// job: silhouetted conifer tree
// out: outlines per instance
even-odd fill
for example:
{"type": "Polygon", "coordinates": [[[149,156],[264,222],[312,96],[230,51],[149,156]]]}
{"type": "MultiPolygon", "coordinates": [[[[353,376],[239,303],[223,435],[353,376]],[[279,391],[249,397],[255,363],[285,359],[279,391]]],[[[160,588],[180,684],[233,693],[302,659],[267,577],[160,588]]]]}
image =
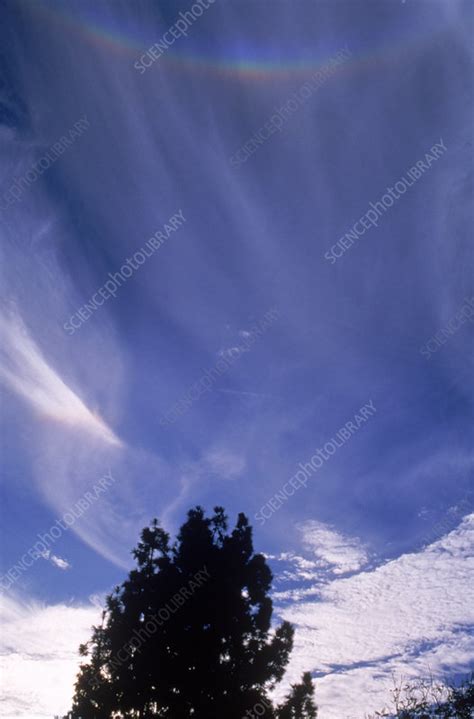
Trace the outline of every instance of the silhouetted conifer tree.
{"type": "Polygon", "coordinates": [[[189,512],[174,544],[156,520],[141,532],[141,541],[133,552],[137,565],[126,581],[109,596],[100,626],[94,627],[91,640],[80,648],[81,655],[89,659],[80,667],[71,717],[75,719],[147,719],[153,717],[172,719],[240,719],[260,716],[264,719],[314,719],[317,711],[312,698],[314,690],[309,674],[304,674],[302,685],[295,685],[284,705],[275,708],[268,694],[282,678],[293,646],[293,628],[287,621],[271,631],[272,601],[269,595],[272,575],[263,555],[254,553],[251,528],[244,514],[239,514],[235,528],[230,533],[223,508],[216,507],[211,518],[206,517],[199,506],[189,512]]]}

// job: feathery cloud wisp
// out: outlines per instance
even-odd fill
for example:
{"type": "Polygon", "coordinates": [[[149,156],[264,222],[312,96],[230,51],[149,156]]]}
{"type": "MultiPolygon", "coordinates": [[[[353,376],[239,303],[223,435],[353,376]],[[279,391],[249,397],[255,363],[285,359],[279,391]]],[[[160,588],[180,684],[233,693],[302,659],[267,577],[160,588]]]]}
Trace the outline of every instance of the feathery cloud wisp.
{"type": "Polygon", "coordinates": [[[0,376],[6,384],[20,396],[25,399],[42,415],[64,425],[84,429],[109,444],[121,447],[121,441],[101,418],[89,409],[85,404],[50,365],[18,316],[1,319],[0,326],[3,337],[3,361],[0,367],[0,376]]]}

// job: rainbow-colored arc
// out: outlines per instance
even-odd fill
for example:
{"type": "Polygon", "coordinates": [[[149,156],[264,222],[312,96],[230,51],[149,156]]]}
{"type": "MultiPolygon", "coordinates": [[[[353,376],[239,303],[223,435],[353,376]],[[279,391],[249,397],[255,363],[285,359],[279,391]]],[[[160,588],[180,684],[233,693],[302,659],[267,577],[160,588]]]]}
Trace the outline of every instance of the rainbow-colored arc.
{"type": "MultiPolygon", "coordinates": [[[[265,80],[292,77],[296,75],[309,75],[318,71],[339,48],[334,48],[332,52],[318,58],[288,60],[273,60],[258,58],[249,59],[242,49],[233,52],[234,57],[205,57],[201,51],[197,54],[194,47],[190,54],[192,43],[181,38],[160,57],[160,63],[181,67],[189,71],[201,71],[249,80],[265,80]]],[[[138,26],[128,28],[126,32],[113,26],[114,20],[111,16],[107,17],[104,11],[105,6],[98,1],[94,7],[86,7],[80,4],[75,7],[68,6],[55,0],[30,0],[32,9],[48,16],[48,21],[58,23],[63,30],[80,33],[85,40],[100,46],[107,46],[112,52],[129,55],[132,62],[146,52],[149,46],[139,34],[138,26]]],[[[382,60],[388,62],[405,57],[409,47],[420,43],[420,36],[412,41],[405,34],[403,43],[398,42],[379,50],[374,50],[368,55],[355,54],[352,47],[352,59],[343,65],[344,70],[361,68],[367,65],[379,64],[382,60]]],[[[164,33],[167,28],[161,28],[164,33]]],[[[156,40],[160,39],[158,33],[156,40]]]]}
{"type": "MultiPolygon", "coordinates": [[[[315,72],[322,67],[329,57],[329,54],[317,58],[276,60],[258,58],[248,59],[248,50],[235,50],[232,57],[206,56],[194,49],[190,54],[191,43],[182,38],[159,58],[161,63],[183,67],[188,70],[209,72],[229,76],[234,76],[251,80],[267,80],[271,78],[282,78],[298,75],[307,75],[315,72]]],[[[57,0],[30,0],[32,11],[41,13],[49,22],[58,24],[63,31],[80,33],[84,40],[100,46],[107,46],[112,52],[129,55],[131,60],[136,60],[147,51],[149,46],[139,34],[137,29],[128,28],[127,33],[111,26],[114,21],[103,12],[104,6],[99,1],[94,8],[86,8],[80,5],[73,7],[58,3],[57,0]]],[[[166,27],[161,29],[162,34],[166,31],[166,27]]],[[[156,42],[161,38],[158,32],[156,42]]]]}

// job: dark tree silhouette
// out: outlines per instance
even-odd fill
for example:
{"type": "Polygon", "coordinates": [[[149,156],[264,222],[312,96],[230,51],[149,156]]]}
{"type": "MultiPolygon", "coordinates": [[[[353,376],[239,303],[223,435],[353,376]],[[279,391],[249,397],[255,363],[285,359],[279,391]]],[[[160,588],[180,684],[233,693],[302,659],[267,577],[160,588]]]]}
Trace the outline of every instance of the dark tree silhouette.
{"type": "Polygon", "coordinates": [[[213,517],[207,518],[201,507],[191,510],[174,543],[156,521],[142,531],[141,540],[133,552],[137,565],[125,582],[108,597],[101,626],[94,627],[91,640],[80,648],[81,655],[88,658],[79,668],[71,719],[147,719],[153,717],[171,719],[236,719],[258,717],[265,719],[314,719],[318,713],[313,701],[314,688],[309,674],[304,674],[301,685],[295,685],[283,706],[274,706],[268,694],[282,678],[293,646],[293,627],[285,621],[273,631],[271,627],[272,601],[269,595],[273,576],[263,556],[254,553],[251,528],[245,515],[240,513],[235,527],[230,534],[223,508],[215,507],[213,517]]]}
{"type": "Polygon", "coordinates": [[[276,713],[277,719],[311,719],[317,716],[317,708],[313,701],[314,687],[309,671],[303,675],[301,684],[292,685],[292,690],[286,701],[282,707],[278,708],[276,713]]]}

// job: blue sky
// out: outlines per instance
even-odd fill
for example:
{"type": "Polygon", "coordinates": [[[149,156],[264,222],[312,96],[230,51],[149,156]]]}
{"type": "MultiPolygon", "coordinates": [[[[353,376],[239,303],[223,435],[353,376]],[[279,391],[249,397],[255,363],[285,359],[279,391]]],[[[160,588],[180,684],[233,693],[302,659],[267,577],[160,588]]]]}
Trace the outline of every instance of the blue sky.
{"type": "Polygon", "coordinates": [[[77,661],[75,649],[96,617],[99,598],[123,578],[140,528],[156,515],[174,533],[190,506],[223,504],[232,519],[243,510],[255,525],[255,547],[271,556],[279,609],[301,629],[289,678],[308,667],[318,679],[322,719],[350,715],[343,696],[350,691],[360,716],[384,699],[389,672],[425,671],[428,664],[443,677],[468,671],[473,655],[468,546],[472,535],[473,393],[472,110],[472,6],[459,0],[215,1],[143,73],[133,66],[191,6],[172,2],[61,2],[20,0],[3,3],[0,109],[0,229],[3,251],[1,380],[3,392],[2,570],[4,574],[108,472],[115,480],[5,593],[6,672],[14,686],[24,660],[38,687],[27,697],[20,685],[4,698],[4,716],[44,717],[66,709],[77,661]],[[370,401],[377,409],[263,524],[254,516],[290,478],[370,401]],[[426,163],[404,193],[332,263],[324,255],[419,161],[426,163]],[[286,120],[242,162],[231,162],[240,148],[279,112],[286,120]],[[161,420],[208,373],[214,380],[173,423],[161,420]],[[106,282],[146,245],[150,254],[107,298],[106,282]],[[97,304],[72,334],[64,326],[94,296],[97,304]],[[43,694],[44,677],[58,672],[62,696],[43,694]],[[378,635],[378,648],[367,646],[355,632],[359,626],[378,635]],[[34,647],[19,629],[27,620],[38,629],[34,647]],[[421,585],[431,623],[414,603],[421,585]],[[305,84],[312,83],[304,102],[287,104],[305,84]],[[364,596],[379,598],[377,610],[363,612],[364,596]],[[55,646],[54,625],[64,622],[63,646],[55,646]],[[425,155],[441,141],[445,149],[429,164],[425,155]],[[383,598],[389,586],[398,594],[398,606],[383,598]],[[440,558],[440,576],[432,575],[432,555],[440,558]],[[345,48],[344,62],[328,64],[345,48]],[[397,634],[395,618],[409,630],[397,634]],[[161,237],[152,253],[148,240],[161,237]]]}

